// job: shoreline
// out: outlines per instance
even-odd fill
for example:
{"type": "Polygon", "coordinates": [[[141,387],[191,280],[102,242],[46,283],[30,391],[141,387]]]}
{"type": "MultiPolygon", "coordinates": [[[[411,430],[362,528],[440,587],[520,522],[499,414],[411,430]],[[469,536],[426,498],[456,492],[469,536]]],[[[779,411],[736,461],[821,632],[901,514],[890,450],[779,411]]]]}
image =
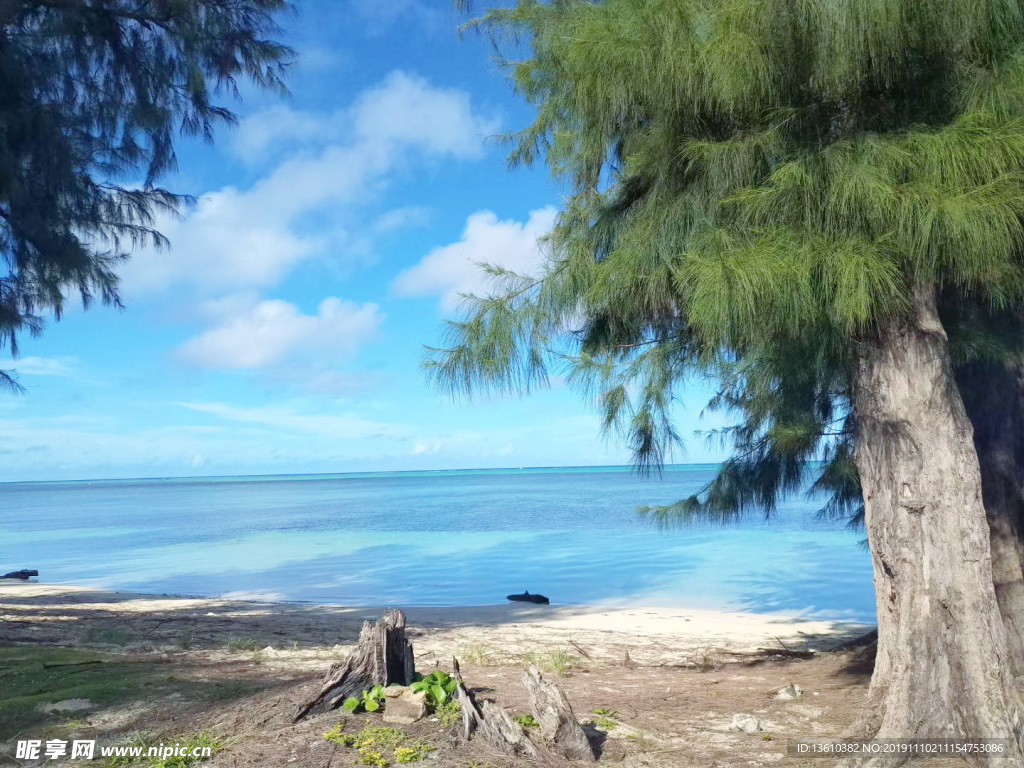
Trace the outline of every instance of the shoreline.
{"type": "Polygon", "coordinates": [[[872,630],[874,625],[857,622],[831,621],[791,615],[639,605],[539,605],[516,603],[478,606],[349,606],[132,593],[31,582],[0,583],[0,640],[77,644],[113,639],[122,646],[167,649],[187,635],[192,646],[213,651],[242,637],[281,655],[299,656],[354,643],[363,620],[376,620],[387,607],[402,608],[421,652],[450,656],[452,651],[490,654],[500,658],[512,658],[546,648],[575,646],[592,660],[619,661],[626,652],[639,663],[671,664],[700,653],[747,654],[766,648],[825,651],[872,630]]]}

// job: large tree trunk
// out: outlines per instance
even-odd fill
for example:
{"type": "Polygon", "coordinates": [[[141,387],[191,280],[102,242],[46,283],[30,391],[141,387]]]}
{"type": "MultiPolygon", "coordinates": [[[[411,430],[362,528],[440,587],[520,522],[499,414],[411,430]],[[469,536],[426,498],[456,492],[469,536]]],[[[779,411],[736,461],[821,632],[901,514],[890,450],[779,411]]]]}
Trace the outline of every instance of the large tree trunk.
{"type": "MultiPolygon", "coordinates": [[[[872,552],[878,616],[878,652],[870,689],[868,711],[849,735],[882,739],[917,738],[1011,738],[1014,752],[1009,759],[980,761],[991,768],[1024,764],[1024,736],[1020,704],[1011,672],[1006,636],[995,595],[988,527],[982,499],[981,477],[970,424],[954,381],[947,340],[937,314],[934,291],[918,289],[913,320],[888,323],[861,357],[854,390],[857,460],[864,496],[868,537],[872,552]]],[[[906,760],[874,758],[858,765],[899,765],[906,760]]]]}
{"type": "Polygon", "coordinates": [[[980,463],[984,502],[990,529],[993,576],[996,595],[1006,631],[1012,668],[1017,677],[1024,675],[1024,574],[1021,563],[1022,551],[1020,538],[1024,521],[1024,373],[1020,360],[1014,358],[1004,362],[979,361],[957,367],[956,374],[959,389],[974,430],[974,441],[980,463]]]}

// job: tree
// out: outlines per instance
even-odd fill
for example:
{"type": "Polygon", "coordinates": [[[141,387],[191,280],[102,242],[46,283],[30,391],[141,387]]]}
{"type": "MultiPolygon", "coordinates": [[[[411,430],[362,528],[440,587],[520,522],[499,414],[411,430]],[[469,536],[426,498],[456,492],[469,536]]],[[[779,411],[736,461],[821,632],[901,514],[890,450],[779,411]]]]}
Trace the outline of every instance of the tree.
{"type": "MultiPolygon", "coordinates": [[[[239,77],[265,88],[283,90],[282,74],[292,51],[272,39],[279,31],[274,18],[289,8],[285,0],[0,0],[0,249],[8,271],[0,280],[0,343],[17,355],[19,333],[41,333],[44,312],[60,318],[69,292],[77,293],[87,307],[96,297],[106,304],[119,305],[117,267],[134,246],[165,246],[165,239],[153,226],[157,213],[177,213],[190,199],[157,186],[158,180],[175,166],[174,134],[212,139],[215,124],[235,121],[234,113],[213,101],[219,93],[236,93],[239,77]]],[[[15,378],[0,370],[0,384],[17,389],[15,378]]]]}
{"type": "Polygon", "coordinates": [[[796,488],[826,435],[827,468],[818,484],[835,491],[833,511],[862,509],[872,554],[879,618],[879,646],[868,709],[853,731],[878,738],[981,736],[1008,738],[1015,745],[1007,765],[1024,760],[1024,733],[1006,633],[997,601],[978,453],[956,378],[949,336],[940,316],[940,296],[997,313],[1021,306],[1024,191],[1024,11],[1021,5],[919,0],[798,4],[782,0],[604,0],[522,1],[513,9],[492,11],[481,22],[496,38],[507,33],[530,44],[528,59],[509,63],[517,89],[538,109],[536,123],[512,138],[514,163],[544,160],[572,189],[549,241],[550,257],[541,275],[515,275],[494,268],[495,291],[472,301],[467,317],[450,325],[451,344],[427,361],[439,384],[468,395],[480,388],[522,392],[544,383],[552,359],[567,360],[571,378],[599,401],[608,428],[620,429],[640,467],[658,463],[677,439],[671,419],[676,390],[692,375],[713,376],[723,384],[722,403],[743,405],[748,419],[734,435],[741,454],[701,504],[774,503],[775,490],[796,488]],[[744,467],[765,471],[760,498],[742,486],[744,467]]]}

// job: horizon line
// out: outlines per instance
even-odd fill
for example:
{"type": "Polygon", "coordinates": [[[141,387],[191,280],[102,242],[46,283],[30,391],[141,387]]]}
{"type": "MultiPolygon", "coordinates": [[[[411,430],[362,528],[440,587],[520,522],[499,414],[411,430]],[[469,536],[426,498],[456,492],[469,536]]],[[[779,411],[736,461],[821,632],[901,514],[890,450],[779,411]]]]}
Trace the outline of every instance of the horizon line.
{"type": "Polygon", "coordinates": [[[220,480],[269,478],[368,475],[386,475],[449,472],[515,472],[529,470],[596,469],[629,469],[640,475],[656,475],[663,470],[681,467],[717,466],[723,462],[686,462],[667,464],[647,472],[638,471],[635,466],[628,464],[596,465],[546,465],[511,467],[475,467],[397,470],[372,470],[341,472],[272,473],[229,475],[191,475],[169,476],[87,478],[56,480],[0,480],[0,485],[19,484],[94,483],[140,481],[220,480]]]}

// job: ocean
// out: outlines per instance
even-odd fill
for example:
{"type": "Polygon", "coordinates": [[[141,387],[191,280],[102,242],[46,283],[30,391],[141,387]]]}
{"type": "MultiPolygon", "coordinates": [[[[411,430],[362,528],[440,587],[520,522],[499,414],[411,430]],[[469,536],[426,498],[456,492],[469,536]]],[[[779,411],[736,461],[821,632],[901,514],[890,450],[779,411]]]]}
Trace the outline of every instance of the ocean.
{"type": "Polygon", "coordinates": [[[667,468],[659,477],[642,478],[622,467],[489,470],[0,484],[0,572],[36,567],[43,582],[82,585],[146,593],[231,597],[349,605],[484,605],[504,602],[506,594],[527,591],[547,595],[553,603],[663,606],[800,614],[808,617],[871,622],[875,617],[870,557],[862,544],[863,534],[815,516],[823,500],[798,497],[785,502],[770,523],[759,516],[737,525],[702,525],[664,533],[636,517],[637,505],[669,503],[692,494],[713,476],[714,466],[686,465],[667,468]]]}

